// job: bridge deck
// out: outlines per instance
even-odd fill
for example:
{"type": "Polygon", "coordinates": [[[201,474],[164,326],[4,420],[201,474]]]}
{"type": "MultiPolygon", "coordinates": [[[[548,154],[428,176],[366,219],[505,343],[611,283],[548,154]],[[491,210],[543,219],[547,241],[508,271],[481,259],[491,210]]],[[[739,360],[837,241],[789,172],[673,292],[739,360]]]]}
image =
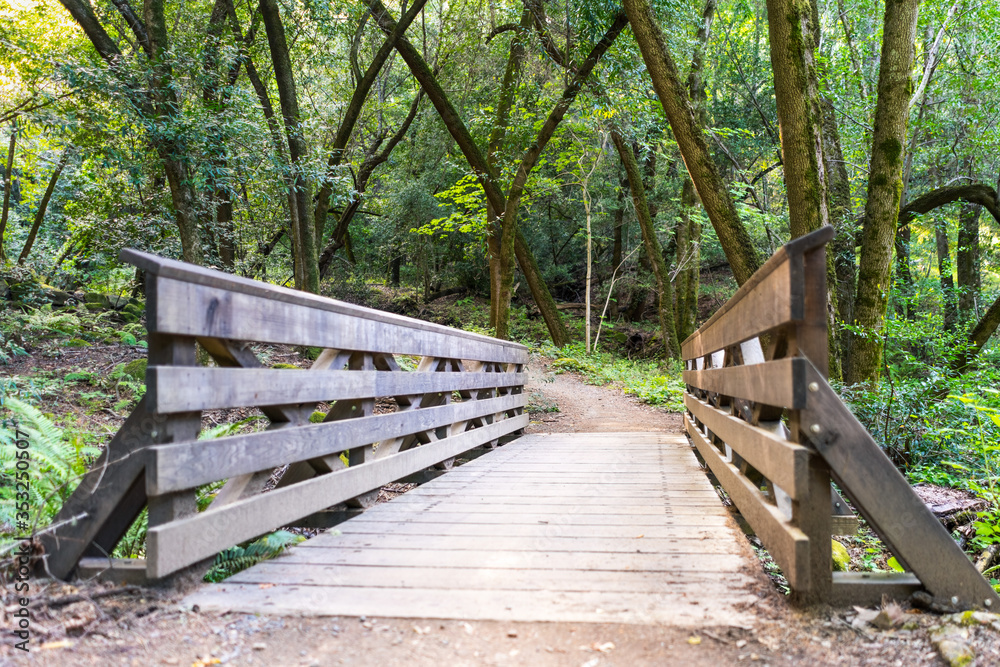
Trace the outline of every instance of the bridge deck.
{"type": "Polygon", "coordinates": [[[677,625],[740,624],[746,619],[739,606],[752,600],[749,549],[700,468],[684,435],[651,433],[529,434],[339,526],[290,550],[286,555],[246,570],[222,584],[204,587],[186,600],[205,609],[267,613],[531,621],[665,623],[677,625]]]}

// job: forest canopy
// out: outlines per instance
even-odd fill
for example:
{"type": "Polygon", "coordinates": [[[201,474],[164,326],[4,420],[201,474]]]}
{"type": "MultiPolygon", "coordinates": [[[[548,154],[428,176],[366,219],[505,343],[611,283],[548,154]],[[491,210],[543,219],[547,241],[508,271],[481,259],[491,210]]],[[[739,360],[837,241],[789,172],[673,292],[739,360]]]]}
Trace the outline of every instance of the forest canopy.
{"type": "Polygon", "coordinates": [[[544,322],[550,339],[559,347],[579,335],[561,304],[586,302],[590,320],[654,324],[663,356],[678,357],[680,342],[779,245],[826,224],[836,227],[830,270],[832,375],[849,383],[879,381],[895,323],[917,322],[951,341],[946,365],[958,373],[977,357],[1000,323],[997,85],[1000,14],[994,4],[959,0],[950,3],[760,0],[668,2],[417,0],[413,2],[274,0],[180,2],[109,0],[6,0],[0,12],[0,142],[5,151],[1,254],[7,284],[31,274],[45,287],[141,293],[143,277],[116,259],[121,248],[134,247],[272,282],[352,300],[376,284],[413,289],[419,301],[459,291],[489,299],[489,330],[510,338],[512,304],[544,322]]]}

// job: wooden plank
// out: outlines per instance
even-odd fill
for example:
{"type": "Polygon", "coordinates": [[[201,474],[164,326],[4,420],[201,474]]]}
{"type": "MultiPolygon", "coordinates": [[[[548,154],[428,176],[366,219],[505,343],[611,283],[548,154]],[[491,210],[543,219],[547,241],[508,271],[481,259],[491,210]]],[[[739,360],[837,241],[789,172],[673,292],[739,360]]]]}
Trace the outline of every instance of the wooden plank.
{"type": "MultiPolygon", "coordinates": [[[[466,523],[490,527],[495,531],[501,526],[582,526],[587,527],[622,526],[637,529],[637,534],[643,533],[643,527],[651,525],[651,515],[633,515],[598,513],[580,513],[568,514],[562,511],[547,511],[539,510],[507,515],[502,513],[462,512],[449,507],[426,513],[398,512],[395,507],[389,512],[381,512],[382,504],[364,512],[365,521],[393,523],[403,520],[416,524],[451,525],[458,523],[466,523]]],[[[730,527],[732,521],[720,502],[717,513],[710,510],[687,515],[667,514],[656,515],[654,525],[696,527],[704,526],[719,530],[730,527]]]]}
{"type": "Polygon", "coordinates": [[[425,567],[455,568],[544,569],[571,569],[581,571],[635,571],[675,573],[713,571],[719,573],[736,573],[748,563],[742,553],[705,554],[691,553],[624,553],[586,552],[576,553],[564,551],[551,552],[494,550],[486,548],[479,550],[456,551],[445,549],[396,550],[373,547],[362,549],[306,549],[299,545],[282,557],[282,562],[290,564],[337,565],[348,564],[382,567],[420,566],[425,567]]]}
{"type": "Polygon", "coordinates": [[[869,606],[882,604],[884,595],[890,599],[905,602],[909,600],[911,595],[923,588],[919,579],[911,573],[833,572],[831,592],[827,603],[834,606],[869,606]]]}
{"type": "Polygon", "coordinates": [[[263,406],[328,401],[366,397],[383,397],[490,388],[523,386],[524,373],[480,373],[458,372],[414,373],[403,372],[338,370],[302,372],[289,369],[244,369],[165,366],[148,368],[147,373],[147,395],[155,411],[166,413],[251,406],[263,406]]]}
{"type": "MultiPolygon", "coordinates": [[[[364,307],[300,291],[249,279],[131,249],[123,249],[119,256],[121,261],[130,263],[152,275],[263,298],[317,310],[399,326],[415,330],[442,333],[450,337],[463,338],[492,345],[527,351],[524,346],[516,343],[378,310],[364,307]]],[[[240,340],[259,340],[252,337],[240,340]]],[[[350,347],[346,349],[363,349],[350,347]]]]}
{"type": "Polygon", "coordinates": [[[263,613],[278,615],[329,615],[391,617],[538,622],[632,623],[646,625],[664,624],[693,627],[716,626],[750,626],[753,615],[738,608],[758,599],[750,590],[736,589],[712,606],[698,595],[662,593],[609,594],[597,592],[564,592],[504,591],[485,596],[482,591],[453,591],[446,595],[435,595],[433,590],[417,588],[340,588],[289,586],[276,586],[265,590],[253,585],[210,586],[186,598],[185,606],[197,605],[203,611],[263,613]]]}
{"type": "Polygon", "coordinates": [[[236,436],[207,441],[192,441],[148,448],[146,455],[146,482],[149,495],[198,486],[218,480],[280,466],[289,463],[342,452],[361,445],[431,429],[495,411],[524,405],[526,394],[512,394],[493,399],[487,399],[337,421],[236,436]]]}
{"type": "Polygon", "coordinates": [[[751,425],[745,421],[719,410],[689,394],[685,394],[684,401],[688,410],[714,434],[725,442],[745,460],[767,478],[780,487],[793,499],[804,498],[808,492],[806,473],[809,458],[812,454],[809,449],[779,437],[770,431],[751,425]]]}
{"type": "Polygon", "coordinates": [[[884,542],[904,562],[934,596],[946,599],[957,598],[959,608],[981,608],[988,600],[993,609],[1000,608],[1000,598],[903,477],[818,371],[810,364],[808,378],[810,384],[809,405],[802,413],[803,429],[811,443],[826,461],[837,483],[884,542]]]}
{"type": "Polygon", "coordinates": [[[226,584],[259,584],[263,583],[310,586],[332,586],[383,588],[425,588],[439,591],[466,590],[492,591],[496,590],[575,591],[599,591],[639,593],[657,591],[668,591],[674,594],[707,595],[724,595],[733,589],[730,581],[720,581],[716,573],[690,572],[675,575],[660,572],[555,570],[551,569],[452,568],[400,566],[376,567],[353,565],[330,566],[307,563],[287,563],[282,557],[234,575],[226,584]]]}
{"type": "Polygon", "coordinates": [[[684,414],[685,425],[699,452],[723,487],[779,565],[793,588],[808,590],[809,573],[809,539],[801,530],[790,524],[776,507],[766,502],[758,489],[731,464],[724,460],[719,452],[684,414]]]}
{"type": "Polygon", "coordinates": [[[780,359],[759,364],[702,370],[683,370],[683,383],[697,388],[726,396],[745,399],[768,405],[797,409],[805,408],[806,398],[806,368],[804,359],[796,357],[780,359]]]}
{"type": "Polygon", "coordinates": [[[77,578],[84,581],[89,581],[95,579],[116,585],[128,585],[145,586],[149,584],[146,574],[146,564],[145,559],[114,559],[106,557],[88,557],[80,559],[75,572],[77,578]]]}
{"type": "Polygon", "coordinates": [[[801,319],[804,314],[804,304],[802,300],[802,285],[793,280],[789,266],[796,261],[801,263],[803,254],[823,246],[833,238],[833,227],[828,226],[793,240],[778,250],[707,322],[682,343],[682,355],[685,360],[695,359],[709,353],[749,339],[760,333],[780,324],[768,324],[783,318],[788,312],[787,321],[801,319]],[[783,282],[788,269],[788,283],[783,282]]]}
{"type": "MultiPolygon", "coordinates": [[[[553,554],[558,552],[591,553],[622,554],[648,553],[669,554],[740,554],[743,548],[736,541],[708,540],[697,538],[682,539],[673,537],[661,538],[648,537],[614,538],[602,538],[579,535],[561,535],[558,527],[553,526],[548,535],[534,536],[511,536],[409,535],[399,535],[388,533],[379,535],[342,533],[329,540],[324,540],[321,548],[333,550],[353,550],[361,548],[397,549],[403,551],[434,549],[456,551],[517,551],[553,554]]],[[[321,547],[313,545],[313,549],[321,547]]]]}
{"type": "Polygon", "coordinates": [[[332,304],[329,308],[320,303],[293,303],[286,299],[278,299],[269,291],[263,294],[252,294],[167,278],[161,275],[157,279],[157,306],[154,318],[146,323],[150,331],[190,336],[244,340],[281,344],[314,346],[374,353],[399,354],[522,364],[527,363],[527,350],[523,346],[482,336],[463,335],[457,330],[399,317],[354,316],[354,308],[332,307],[338,303],[316,296],[320,301],[332,304]]]}
{"type": "Polygon", "coordinates": [[[149,561],[149,573],[152,578],[160,578],[189,564],[211,556],[224,548],[273,530],[300,518],[356,496],[463,452],[482,443],[526,426],[528,422],[528,415],[522,415],[402,452],[396,455],[314,478],[303,482],[234,503],[149,530],[146,541],[157,558],[149,561]]]}
{"type": "Polygon", "coordinates": [[[697,358],[757,336],[797,319],[796,314],[801,312],[801,303],[796,303],[792,296],[790,264],[786,261],[775,266],[774,270],[764,275],[754,290],[748,291],[740,300],[734,296],[727,304],[731,306],[695,332],[682,346],[682,356],[686,359],[697,358]]]}
{"type": "Polygon", "coordinates": [[[690,526],[667,525],[661,522],[651,523],[647,522],[638,526],[613,524],[600,526],[560,523],[548,524],[537,523],[496,525],[459,521],[436,523],[412,521],[400,518],[384,521],[371,520],[366,516],[359,516],[337,528],[342,535],[396,535],[491,537],[543,537],[556,532],[562,536],[574,535],[608,539],[614,538],[626,541],[649,539],[708,539],[728,531],[735,539],[739,532],[723,523],[715,526],[694,525],[690,526]]]}
{"type": "MultiPolygon", "coordinates": [[[[578,506],[571,503],[552,505],[553,509],[557,509],[561,512],[571,512],[581,515],[609,515],[622,514],[656,516],[675,515],[699,516],[717,507],[721,501],[705,501],[697,504],[671,505],[664,503],[654,506],[629,504],[613,502],[578,506]]],[[[527,503],[501,503],[496,501],[474,502],[470,499],[463,498],[447,504],[447,510],[437,506],[437,501],[432,499],[426,500],[422,503],[412,502],[413,507],[432,514],[445,511],[464,512],[471,514],[506,514],[515,515],[523,512],[533,514],[537,512],[537,506],[527,503]]]]}

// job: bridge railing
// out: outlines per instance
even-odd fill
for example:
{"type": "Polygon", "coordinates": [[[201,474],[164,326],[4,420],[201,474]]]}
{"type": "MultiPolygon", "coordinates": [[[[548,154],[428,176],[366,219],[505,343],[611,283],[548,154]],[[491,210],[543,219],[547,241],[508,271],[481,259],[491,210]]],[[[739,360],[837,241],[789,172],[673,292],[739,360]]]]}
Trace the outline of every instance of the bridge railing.
{"type": "Polygon", "coordinates": [[[794,240],[777,251],[734,296],[683,344],[686,430],[708,467],[780,567],[796,599],[804,603],[821,602],[863,604],[880,601],[883,594],[902,599],[923,588],[949,606],[998,608],[999,598],[827,382],[828,365],[826,244],[833,236],[833,228],[827,227],[794,240]],[[831,487],[831,477],[906,569],[905,573],[832,572],[831,541],[835,522],[843,522],[847,505],[831,487]]]}
{"type": "Polygon", "coordinates": [[[448,467],[457,455],[480,446],[494,447],[499,439],[526,427],[523,366],[528,352],[521,345],[253,281],[127,249],[121,256],[146,272],[149,343],[146,394],[54,522],[63,526],[43,538],[47,572],[64,579],[78,569],[143,570],[147,579],[158,579],[214,556],[223,549],[312,516],[340,503],[361,507],[371,504],[378,487],[431,467],[448,467]],[[205,412],[235,408],[266,416],[268,429],[207,440],[198,440],[205,412]],[[251,349],[249,342],[321,348],[310,370],[268,367],[251,349]],[[112,562],[108,556],[145,506],[149,517],[145,562],[112,562]],[[197,508],[198,490],[213,484],[219,486],[207,508],[197,508]],[[198,344],[215,360],[214,368],[197,364],[198,344]],[[314,414],[320,402],[331,405],[325,415],[314,414]]]}

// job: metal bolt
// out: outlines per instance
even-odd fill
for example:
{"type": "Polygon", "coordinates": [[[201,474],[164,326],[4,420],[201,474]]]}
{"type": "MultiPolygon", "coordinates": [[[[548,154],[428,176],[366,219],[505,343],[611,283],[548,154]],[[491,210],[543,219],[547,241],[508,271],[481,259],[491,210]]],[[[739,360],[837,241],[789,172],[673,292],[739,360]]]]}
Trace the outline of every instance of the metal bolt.
{"type": "Polygon", "coordinates": [[[822,427],[818,424],[812,424],[810,427],[810,431],[815,434],[817,434],[821,432],[822,431],[822,427]]]}
{"type": "Polygon", "coordinates": [[[810,382],[808,386],[809,391],[813,392],[817,392],[819,390],[819,386],[817,382],[810,382]]]}
{"type": "Polygon", "coordinates": [[[951,599],[952,606],[953,605],[958,605],[959,601],[959,599],[957,596],[953,596],[951,599]]]}

